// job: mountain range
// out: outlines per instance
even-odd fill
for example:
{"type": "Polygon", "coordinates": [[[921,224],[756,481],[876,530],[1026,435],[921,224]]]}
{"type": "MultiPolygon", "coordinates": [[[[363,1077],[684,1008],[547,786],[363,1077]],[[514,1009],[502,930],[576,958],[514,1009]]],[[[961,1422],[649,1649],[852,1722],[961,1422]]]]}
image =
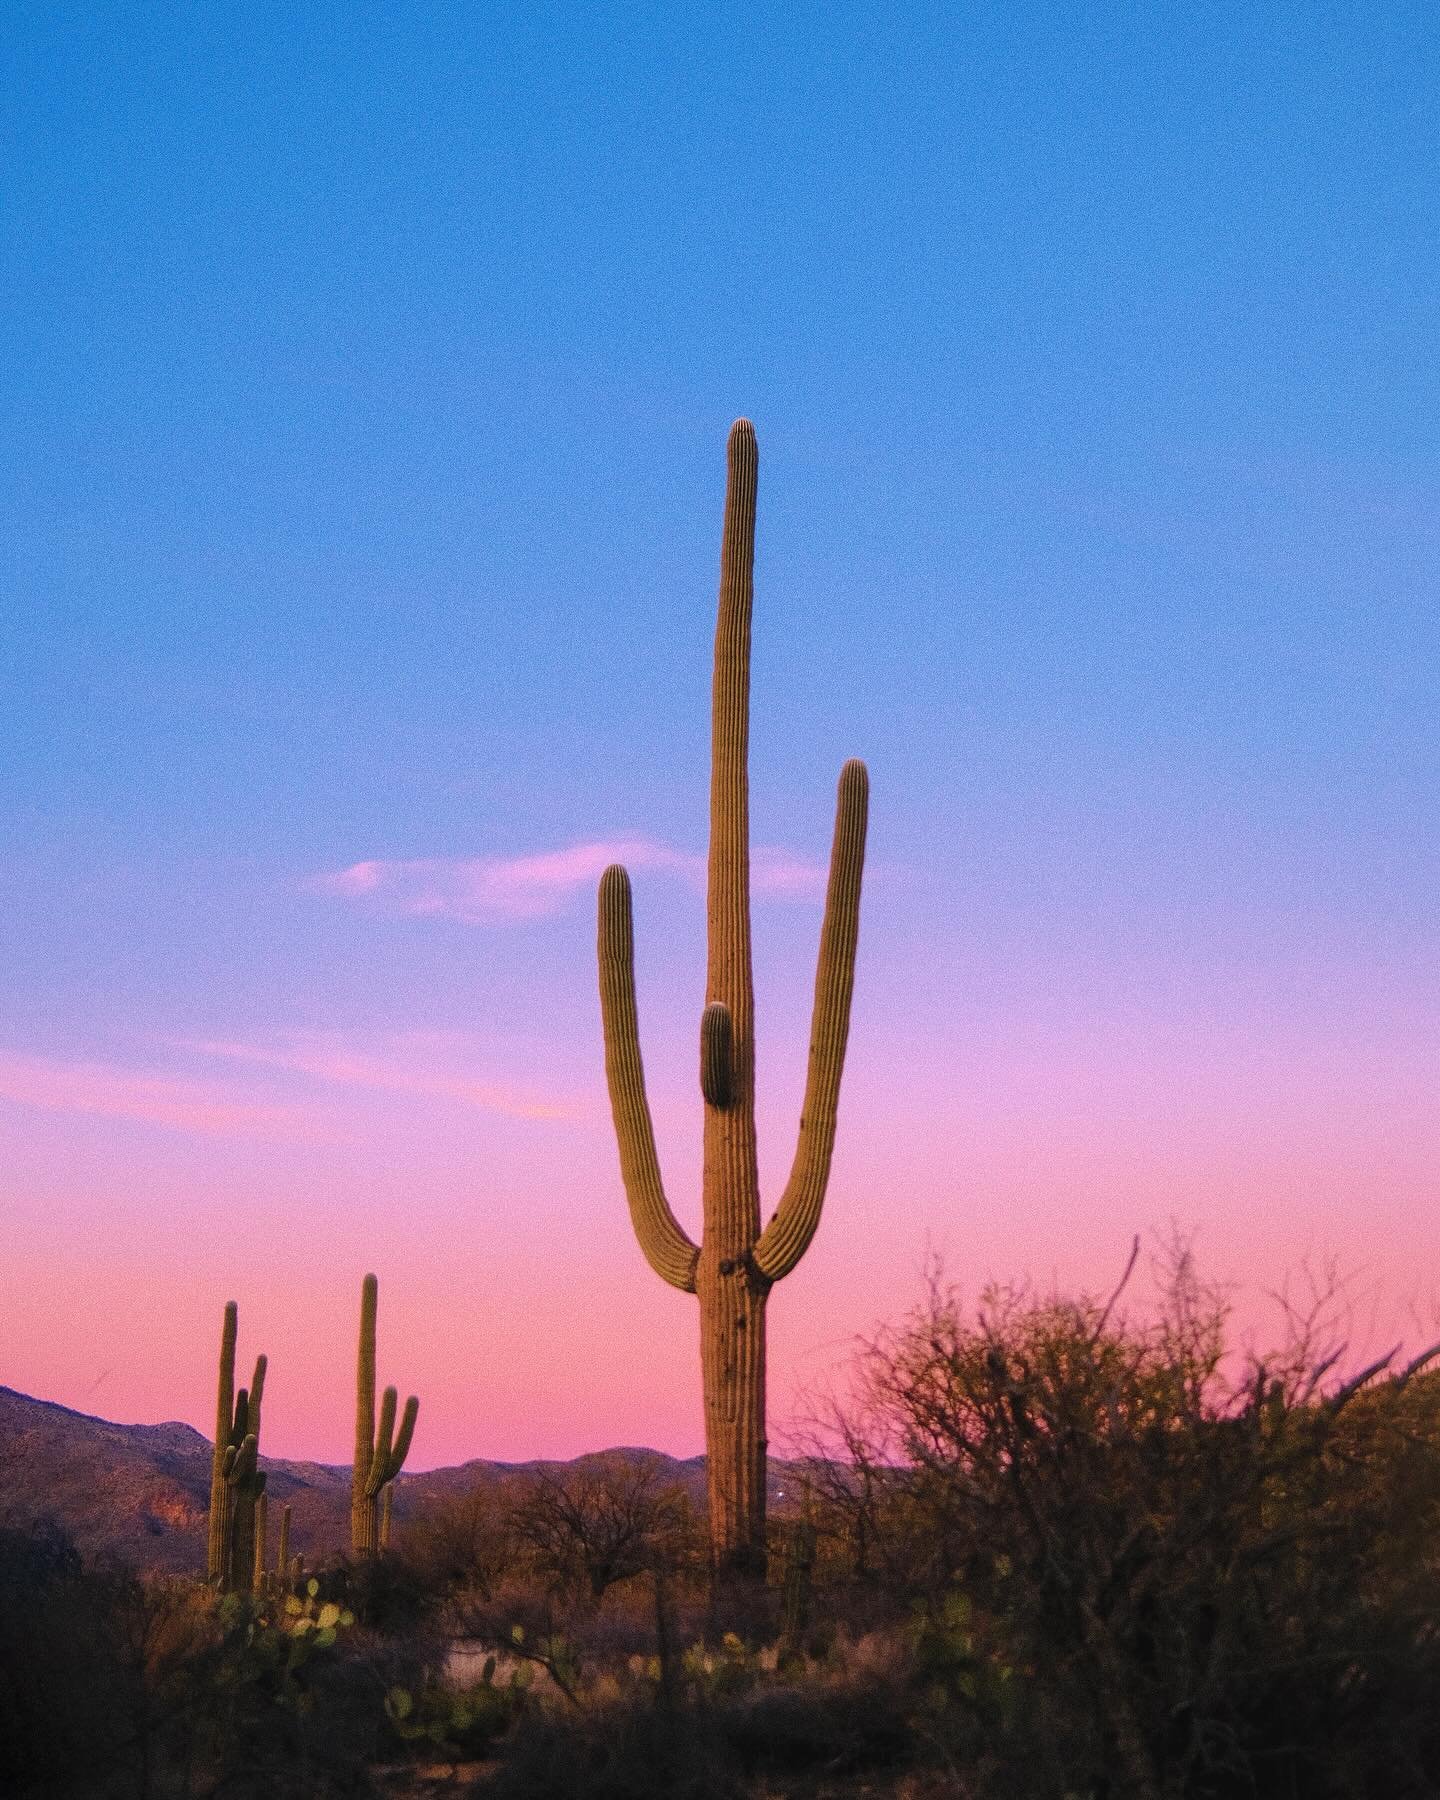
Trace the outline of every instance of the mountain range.
{"type": "MultiPolygon", "coordinates": [[[[204,1568],[212,1443],[187,1423],[125,1426],[0,1386],[0,1526],[23,1526],[42,1518],[60,1525],[88,1560],[112,1561],[148,1573],[192,1573],[204,1568]]],[[[292,1548],[311,1564],[349,1545],[350,1466],[262,1457],[273,1521],[284,1504],[292,1505],[292,1548]]],[[[393,1508],[398,1528],[429,1500],[529,1473],[582,1467],[600,1460],[656,1458],[666,1476],[704,1506],[705,1458],[677,1459],[640,1449],[618,1448],[562,1462],[507,1463],[476,1459],[457,1466],[399,1476],[393,1508]]],[[[782,1499],[787,1465],[771,1461],[771,1499],[782,1499]]]]}

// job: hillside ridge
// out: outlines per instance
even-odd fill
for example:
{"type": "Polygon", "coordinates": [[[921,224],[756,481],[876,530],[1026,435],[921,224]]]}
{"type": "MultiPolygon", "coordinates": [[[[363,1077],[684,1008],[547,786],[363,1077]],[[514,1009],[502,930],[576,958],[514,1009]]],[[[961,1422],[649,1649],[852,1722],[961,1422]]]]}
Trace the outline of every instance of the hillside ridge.
{"type": "MultiPolygon", "coordinates": [[[[203,1565],[211,1464],[211,1442],[188,1423],[122,1424],[0,1385],[0,1528],[49,1519],[66,1531],[86,1557],[158,1573],[191,1573],[203,1565]]],[[[616,1446],[572,1458],[506,1462],[477,1457],[446,1468],[402,1473],[396,1485],[395,1515],[399,1527],[430,1499],[524,1474],[580,1467],[605,1459],[655,1457],[698,1504],[704,1504],[705,1457],[676,1458],[638,1446],[616,1446]]],[[[313,1562],[348,1544],[350,1467],[263,1456],[272,1504],[292,1506],[292,1547],[313,1562]]],[[[788,1465],[772,1463],[771,1496],[779,1497],[788,1465]]]]}

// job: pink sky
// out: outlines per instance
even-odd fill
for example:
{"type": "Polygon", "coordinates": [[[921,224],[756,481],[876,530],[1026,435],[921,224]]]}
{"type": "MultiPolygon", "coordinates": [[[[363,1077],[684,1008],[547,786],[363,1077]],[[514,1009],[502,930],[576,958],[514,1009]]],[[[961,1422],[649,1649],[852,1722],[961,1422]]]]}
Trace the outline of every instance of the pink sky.
{"type": "MultiPolygon", "coordinates": [[[[271,1454],[348,1457],[355,1311],[362,1273],[381,1276],[380,1377],[422,1397],[414,1465],[564,1454],[624,1441],[691,1455],[701,1449],[694,1303],[653,1278],[630,1236],[604,1095],[590,964],[589,849],[531,860],[524,918],[551,891],[531,956],[557,967],[543,1007],[517,1027],[276,1031],[109,1038],[108,1054],[0,1053],[0,1142],[18,1199],[0,1286],[6,1383],[122,1421],[181,1417],[208,1431],[215,1341],[224,1300],[240,1302],[242,1362],[263,1348],[272,1360],[265,1429],[271,1454]]],[[[1287,1269],[1333,1256],[1356,1278],[1356,1338],[1416,1334],[1436,1321],[1438,1228],[1430,1202],[1440,1151],[1430,1080],[1435,1045],[1424,1002],[1375,964],[1324,973],[1305,947],[1267,970],[1211,968],[1204,983],[1111,967],[1072,943],[1058,985],[1051,957],[1001,942],[916,967],[909,944],[936,921],[924,874],[880,865],[867,900],[861,970],[832,1190],[818,1239],[770,1304],[773,1437],[843,1362],[854,1337],[913,1302],[931,1250],[971,1294],[989,1277],[1109,1287],[1132,1237],[1193,1227],[1204,1269],[1242,1284],[1237,1316],[1250,1326],[1287,1269]]],[[[687,875],[655,857],[641,884],[642,1022],[663,1159],[676,1211],[695,1228],[700,1101],[692,1086],[693,961],[648,952],[665,916],[695,950],[701,904],[687,875]]],[[[794,1145],[817,903],[807,883],[758,896],[761,1167],[773,1196],[794,1145]]],[[[301,900],[339,928],[386,885],[351,880],[301,900]]],[[[409,903],[375,930],[458,930],[462,948],[488,937],[473,923],[414,923],[409,903]]],[[[478,886],[508,892],[492,868],[478,886]]],[[[396,890],[416,891],[413,863],[396,890]]]]}

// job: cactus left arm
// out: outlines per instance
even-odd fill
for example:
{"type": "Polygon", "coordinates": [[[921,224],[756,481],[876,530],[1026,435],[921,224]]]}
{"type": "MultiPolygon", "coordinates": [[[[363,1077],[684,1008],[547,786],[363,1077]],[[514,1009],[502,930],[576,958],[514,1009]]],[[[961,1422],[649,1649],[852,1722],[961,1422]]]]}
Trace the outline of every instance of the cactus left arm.
{"type": "Polygon", "coordinates": [[[633,918],[629,876],[621,865],[613,865],[604,872],[598,894],[598,961],[607,1079],[620,1154],[622,1176],[636,1237],[650,1265],[668,1284],[693,1293],[699,1252],[674,1217],[665,1194],[646,1093],[635,996],[633,918]]]}

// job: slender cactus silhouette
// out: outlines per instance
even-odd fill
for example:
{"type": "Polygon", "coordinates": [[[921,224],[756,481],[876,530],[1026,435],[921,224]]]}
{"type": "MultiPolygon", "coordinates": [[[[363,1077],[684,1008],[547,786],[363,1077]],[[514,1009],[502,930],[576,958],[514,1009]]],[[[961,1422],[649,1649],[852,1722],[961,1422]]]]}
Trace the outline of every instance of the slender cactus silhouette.
{"type": "Polygon", "coordinates": [[[608,1084],[630,1214],[642,1251],[665,1282],[699,1297],[712,1563],[717,1576],[758,1577],[765,1569],[765,1310],[771,1286],[796,1267],[818,1228],[831,1162],[854,976],[868,804],[868,775],[863,762],[847,761],[841,773],[816,980],[807,1081],[795,1157],[788,1183],[768,1224],[761,1230],[754,1099],[753,991],[749,899],[748,734],[754,539],[758,454],[753,427],[742,418],[730,432],[713,683],[707,982],[700,1032],[700,1083],[704,1101],[703,1232],[697,1247],[677,1222],[665,1195],[645,1088],[636,1009],[631,885],[623,866],[606,869],[599,888],[598,959],[608,1084]]]}
{"type": "Polygon", "coordinates": [[[267,1357],[258,1355],[250,1387],[235,1394],[234,1379],[238,1313],[237,1303],[230,1301],[224,1311],[219,1358],[216,1423],[213,1453],[207,1551],[207,1577],[223,1592],[250,1586],[256,1503],[264,1492],[266,1476],[258,1467],[258,1444],[267,1357]]]}
{"type": "Polygon", "coordinates": [[[399,1474],[410,1448],[418,1412],[418,1398],[408,1397],[396,1432],[397,1389],[386,1387],[381,1402],[378,1429],[376,1419],[376,1332],[379,1282],[374,1274],[366,1274],[363,1284],[357,1367],[357,1394],[355,1452],[352,1473],[351,1540],[354,1554],[369,1556],[381,1548],[381,1494],[399,1474]]]}

